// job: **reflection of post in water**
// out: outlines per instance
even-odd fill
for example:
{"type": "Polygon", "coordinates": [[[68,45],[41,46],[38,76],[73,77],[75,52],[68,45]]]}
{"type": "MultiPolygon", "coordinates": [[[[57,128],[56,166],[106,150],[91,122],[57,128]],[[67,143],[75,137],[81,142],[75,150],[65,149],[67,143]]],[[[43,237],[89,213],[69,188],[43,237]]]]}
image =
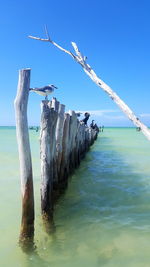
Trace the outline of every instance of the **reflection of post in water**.
{"type": "Polygon", "coordinates": [[[31,254],[29,253],[34,253],[36,251],[36,247],[34,241],[34,237],[27,238],[27,237],[23,239],[22,236],[19,240],[19,245],[24,253],[31,254]]]}
{"type": "Polygon", "coordinates": [[[21,266],[29,267],[34,266],[44,267],[49,266],[49,262],[48,262],[44,259],[42,258],[38,252],[38,251],[35,246],[33,247],[29,245],[31,244],[27,244],[26,248],[24,245],[22,248],[23,253],[24,251],[24,258],[21,259],[21,264],[22,264],[21,266]]]}
{"type": "Polygon", "coordinates": [[[44,231],[49,235],[51,235],[55,233],[56,232],[56,228],[54,222],[53,216],[50,216],[52,217],[42,215],[43,225],[44,231]]]}

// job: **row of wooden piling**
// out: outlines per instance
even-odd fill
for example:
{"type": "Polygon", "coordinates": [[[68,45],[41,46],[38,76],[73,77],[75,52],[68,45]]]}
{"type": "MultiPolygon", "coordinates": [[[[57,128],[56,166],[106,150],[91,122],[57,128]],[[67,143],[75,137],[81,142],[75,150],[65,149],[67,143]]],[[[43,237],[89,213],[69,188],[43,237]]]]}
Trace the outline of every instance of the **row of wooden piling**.
{"type": "MultiPolygon", "coordinates": [[[[42,217],[48,221],[52,219],[54,203],[61,193],[67,186],[69,176],[79,165],[81,160],[89,149],[96,139],[99,131],[86,126],[83,122],[79,121],[77,115],[74,111],[65,112],[65,106],[57,101],[55,97],[51,101],[45,100],[41,102],[41,119],[40,142],[41,175],[41,205],[42,217]]],[[[24,69],[19,71],[19,78],[17,94],[15,101],[16,127],[18,146],[20,165],[21,186],[22,196],[22,218],[20,240],[23,241],[29,239],[33,239],[34,235],[34,199],[33,188],[32,165],[27,116],[27,108],[30,83],[30,69],[24,69]]]]}
{"type": "Polygon", "coordinates": [[[51,217],[53,213],[53,205],[55,201],[61,192],[67,185],[69,175],[79,166],[81,160],[85,155],[89,148],[94,142],[97,137],[98,132],[90,127],[88,127],[82,122],[78,121],[77,115],[74,111],[70,111],[67,113],[65,113],[65,106],[61,104],[54,98],[50,101],[42,101],[41,108],[42,112],[41,117],[40,147],[41,169],[42,184],[41,187],[41,204],[42,214],[47,217],[51,217]]]}

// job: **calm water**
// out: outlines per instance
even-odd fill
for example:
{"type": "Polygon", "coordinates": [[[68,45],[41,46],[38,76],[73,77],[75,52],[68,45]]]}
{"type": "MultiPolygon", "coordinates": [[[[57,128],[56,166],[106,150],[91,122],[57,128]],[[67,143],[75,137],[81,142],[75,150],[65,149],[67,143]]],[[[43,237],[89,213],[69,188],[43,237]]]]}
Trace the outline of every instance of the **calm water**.
{"type": "Polygon", "coordinates": [[[150,142],[146,140],[142,134],[131,128],[107,128],[100,134],[98,139],[82,163],[80,167],[71,178],[68,189],[55,208],[55,214],[54,218],[55,226],[55,232],[50,236],[44,231],[40,215],[40,170],[38,140],[38,134],[34,131],[30,131],[30,138],[32,146],[36,212],[36,227],[35,238],[37,249],[36,253],[28,255],[22,252],[18,244],[18,239],[21,215],[21,203],[19,173],[17,147],[16,142],[15,129],[0,127],[0,177],[1,181],[0,192],[1,199],[0,204],[0,266],[5,267],[28,267],[33,266],[46,267],[50,266],[57,267],[78,267],[82,266],[91,267],[101,266],[108,267],[150,267],[150,142]]]}

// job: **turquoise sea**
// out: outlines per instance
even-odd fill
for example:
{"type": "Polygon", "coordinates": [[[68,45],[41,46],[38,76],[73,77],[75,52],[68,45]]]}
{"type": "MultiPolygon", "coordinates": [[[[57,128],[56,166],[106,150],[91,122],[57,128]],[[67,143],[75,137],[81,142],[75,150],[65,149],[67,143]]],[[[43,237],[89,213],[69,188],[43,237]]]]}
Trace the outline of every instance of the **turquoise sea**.
{"type": "Polygon", "coordinates": [[[55,207],[54,222],[55,231],[50,235],[46,233],[43,227],[40,212],[40,171],[39,148],[39,133],[30,129],[30,138],[32,151],[34,178],[35,200],[36,209],[35,236],[36,249],[35,253],[27,254],[22,251],[18,244],[18,240],[21,216],[21,201],[19,171],[19,165],[16,139],[15,128],[11,127],[0,127],[0,180],[1,184],[0,189],[0,266],[3,267],[72,267],[95,267],[99,266],[110,267],[150,267],[150,143],[141,133],[136,131],[135,128],[105,128],[103,133],[100,133],[98,139],[92,147],[86,157],[70,179],[68,188],[55,207]]]}

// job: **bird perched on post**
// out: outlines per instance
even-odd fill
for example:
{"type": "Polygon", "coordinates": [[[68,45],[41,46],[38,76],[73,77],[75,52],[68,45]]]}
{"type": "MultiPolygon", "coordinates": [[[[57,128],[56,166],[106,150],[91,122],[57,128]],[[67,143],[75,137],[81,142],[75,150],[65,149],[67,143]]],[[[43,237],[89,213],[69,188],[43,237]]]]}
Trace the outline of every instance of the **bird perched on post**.
{"type": "Polygon", "coordinates": [[[87,124],[87,122],[90,116],[91,115],[87,112],[83,115],[86,117],[82,120],[81,121],[82,123],[83,121],[86,126],[87,124]]]}
{"type": "Polygon", "coordinates": [[[45,100],[48,100],[48,95],[54,92],[55,89],[59,89],[55,86],[53,85],[49,85],[39,88],[30,88],[29,90],[43,96],[45,96],[45,100]]]}

